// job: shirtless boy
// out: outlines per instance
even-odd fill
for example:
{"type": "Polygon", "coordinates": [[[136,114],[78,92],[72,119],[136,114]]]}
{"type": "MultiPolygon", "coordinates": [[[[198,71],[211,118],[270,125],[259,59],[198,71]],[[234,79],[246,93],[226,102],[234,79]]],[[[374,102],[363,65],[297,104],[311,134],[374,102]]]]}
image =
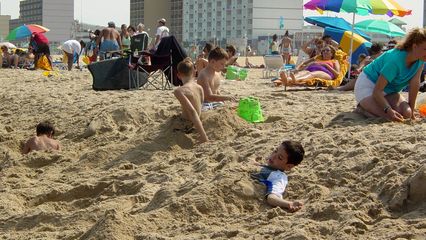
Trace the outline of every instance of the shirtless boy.
{"type": "Polygon", "coordinates": [[[101,52],[100,56],[101,60],[105,59],[106,55],[107,52],[111,52],[118,51],[122,49],[122,45],[120,33],[115,29],[115,23],[113,22],[108,22],[108,27],[103,29],[100,34],[99,38],[97,40],[97,46],[101,45],[100,46],[100,52],[101,52]]]}
{"type": "Polygon", "coordinates": [[[186,119],[191,121],[196,129],[200,135],[200,142],[207,142],[208,138],[203,127],[200,117],[202,105],[204,98],[203,90],[201,86],[197,84],[194,78],[194,66],[190,58],[186,58],[181,62],[177,65],[178,77],[183,81],[183,85],[175,90],[174,94],[179,101],[182,107],[182,116],[186,119]]]}
{"type": "Polygon", "coordinates": [[[224,49],[218,47],[210,51],[208,58],[208,63],[207,67],[202,70],[199,74],[197,83],[203,87],[204,93],[204,102],[236,101],[236,98],[232,96],[227,96],[221,95],[219,90],[220,82],[223,78],[221,74],[222,70],[224,69],[226,64],[228,60],[228,55],[224,49]]]}
{"type": "Polygon", "coordinates": [[[42,122],[38,124],[36,128],[36,132],[37,136],[30,138],[26,143],[22,151],[23,154],[26,154],[32,151],[38,151],[53,150],[60,151],[61,149],[60,145],[58,141],[53,139],[53,136],[55,132],[54,126],[49,122],[45,121],[47,122],[42,122]]]}

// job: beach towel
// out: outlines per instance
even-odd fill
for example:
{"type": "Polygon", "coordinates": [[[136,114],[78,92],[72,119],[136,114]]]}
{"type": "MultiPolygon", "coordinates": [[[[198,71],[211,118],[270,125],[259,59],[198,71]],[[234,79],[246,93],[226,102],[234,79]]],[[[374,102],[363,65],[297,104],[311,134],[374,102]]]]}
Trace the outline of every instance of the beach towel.
{"type": "Polygon", "coordinates": [[[40,69],[48,71],[52,71],[52,67],[46,55],[42,55],[38,60],[36,64],[36,69],[40,69]]]}

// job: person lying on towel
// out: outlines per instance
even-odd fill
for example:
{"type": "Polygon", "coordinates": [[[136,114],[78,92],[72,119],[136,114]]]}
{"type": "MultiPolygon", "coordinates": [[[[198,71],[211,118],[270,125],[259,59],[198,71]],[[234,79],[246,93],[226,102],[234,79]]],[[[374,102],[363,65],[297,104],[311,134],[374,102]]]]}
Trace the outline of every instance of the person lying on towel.
{"type": "Polygon", "coordinates": [[[340,72],[340,66],[339,62],[335,58],[335,54],[336,50],[331,46],[326,46],[321,49],[321,55],[319,59],[315,59],[313,58],[305,62],[301,68],[301,70],[295,73],[291,71],[288,77],[284,71],[280,73],[282,85],[283,84],[287,86],[292,85],[303,85],[306,81],[311,79],[318,78],[326,80],[332,80],[337,78],[340,72]]]}

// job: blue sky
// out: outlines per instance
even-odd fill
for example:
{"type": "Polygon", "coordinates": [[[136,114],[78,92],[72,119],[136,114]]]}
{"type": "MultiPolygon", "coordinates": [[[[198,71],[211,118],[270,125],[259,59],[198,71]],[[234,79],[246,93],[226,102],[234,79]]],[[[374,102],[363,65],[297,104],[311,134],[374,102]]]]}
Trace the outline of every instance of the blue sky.
{"type": "MultiPolygon", "coordinates": [[[[130,21],[129,11],[130,7],[130,0],[74,0],[75,6],[74,14],[76,19],[83,19],[83,22],[99,25],[106,25],[108,21],[113,21],[117,24],[126,23],[130,21]]],[[[397,0],[400,4],[409,9],[412,9],[413,13],[412,15],[401,18],[401,20],[408,23],[408,28],[423,26],[423,1],[419,0],[397,0]]],[[[1,4],[1,15],[11,15],[13,19],[19,16],[19,0],[0,0],[1,4]]],[[[384,16],[370,16],[368,17],[356,16],[356,22],[359,21],[373,18],[387,20],[391,18],[384,16]]],[[[308,10],[303,13],[306,16],[320,15],[317,12],[308,10]]],[[[338,14],[340,16],[345,18],[350,22],[352,22],[352,14],[338,14]]],[[[337,16],[336,13],[328,13],[329,16],[337,16]]],[[[303,0],[305,4],[309,0],[303,0]]]]}

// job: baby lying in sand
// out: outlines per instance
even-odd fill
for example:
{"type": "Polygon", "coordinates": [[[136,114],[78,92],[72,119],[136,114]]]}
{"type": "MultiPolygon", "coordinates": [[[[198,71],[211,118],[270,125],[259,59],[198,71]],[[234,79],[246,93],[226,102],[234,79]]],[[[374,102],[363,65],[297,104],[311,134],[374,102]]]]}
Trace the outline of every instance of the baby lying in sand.
{"type": "Polygon", "coordinates": [[[37,136],[30,138],[25,144],[22,151],[23,154],[26,154],[32,151],[40,151],[53,150],[60,151],[60,145],[58,141],[53,139],[53,136],[55,132],[54,126],[49,122],[45,121],[47,122],[42,122],[38,124],[36,128],[36,132],[37,136]]]}
{"type": "Polygon", "coordinates": [[[304,154],[304,149],[300,143],[293,141],[284,141],[268,158],[267,165],[262,165],[262,168],[260,172],[252,175],[253,178],[258,180],[266,185],[267,188],[265,196],[268,204],[274,207],[279,207],[286,208],[293,212],[301,209],[304,203],[297,201],[288,201],[283,199],[282,196],[283,195],[288,182],[287,176],[283,171],[289,171],[303,160],[304,154]]]}

